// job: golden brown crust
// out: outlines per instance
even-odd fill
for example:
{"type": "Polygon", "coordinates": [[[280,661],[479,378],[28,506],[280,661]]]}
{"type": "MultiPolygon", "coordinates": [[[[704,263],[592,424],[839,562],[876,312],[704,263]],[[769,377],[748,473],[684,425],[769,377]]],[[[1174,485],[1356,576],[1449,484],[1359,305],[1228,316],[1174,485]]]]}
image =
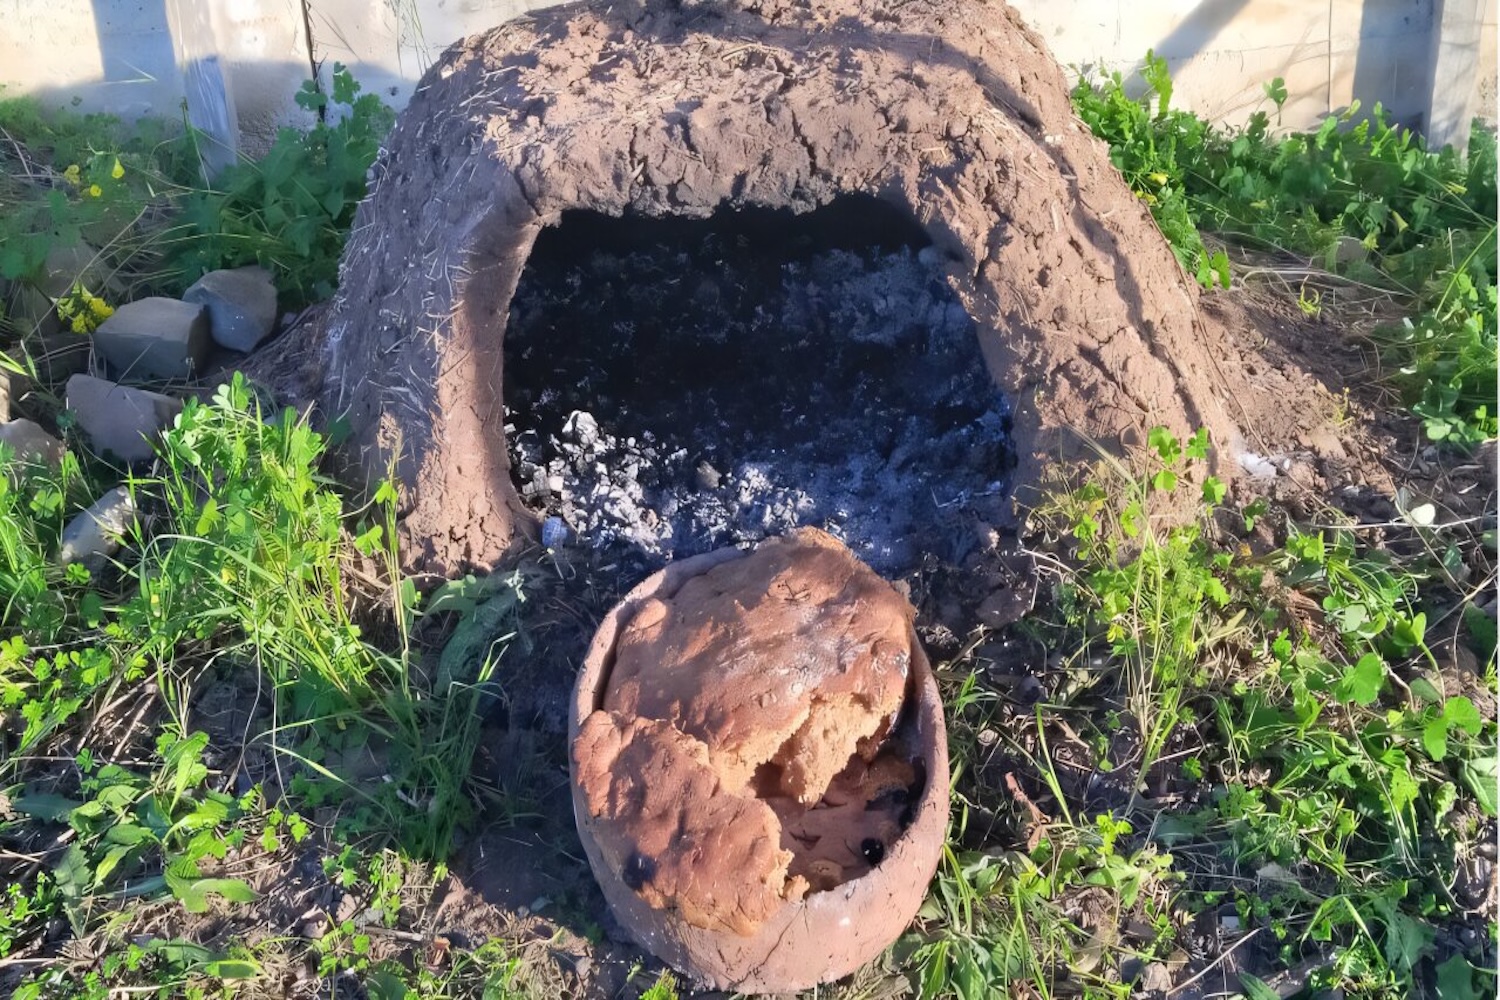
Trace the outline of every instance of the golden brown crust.
{"type": "Polygon", "coordinates": [[[706,744],[715,769],[729,786],[748,786],[762,765],[771,762],[782,768],[780,792],[804,803],[816,802],[857,746],[869,760],[902,701],[909,664],[911,609],[905,599],[828,534],[813,528],[766,542],[747,557],[726,563],[686,583],[670,602],[648,601],[619,637],[606,707],[624,714],[671,720],[706,744]]]}
{"type": "Polygon", "coordinates": [[[676,908],[692,925],[748,935],[788,897],[787,867],[792,855],[780,848],[779,823],[769,806],[753,797],[724,789],[709,766],[704,745],[661,722],[598,711],[586,720],[572,751],[591,814],[600,820],[598,842],[609,861],[654,908],[676,908]]]}
{"type": "Polygon", "coordinates": [[[911,608],[904,598],[827,534],[806,528],[688,579],[674,595],[645,601],[615,639],[614,662],[602,707],[586,718],[573,745],[575,773],[607,862],[652,908],[674,908],[693,926],[751,935],[782,904],[866,873],[899,831],[903,801],[872,803],[893,781],[914,780],[910,766],[878,752],[904,701],[911,653],[911,608]]]}

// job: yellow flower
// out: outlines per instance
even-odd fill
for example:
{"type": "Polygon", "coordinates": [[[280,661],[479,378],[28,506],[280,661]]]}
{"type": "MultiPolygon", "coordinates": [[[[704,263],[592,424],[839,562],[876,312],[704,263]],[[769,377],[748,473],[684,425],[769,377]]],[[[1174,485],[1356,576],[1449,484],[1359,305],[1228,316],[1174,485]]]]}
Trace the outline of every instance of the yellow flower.
{"type": "Polygon", "coordinates": [[[75,187],[81,186],[80,168],[78,164],[70,164],[64,171],[62,175],[67,182],[75,187]]]}
{"type": "Polygon", "coordinates": [[[92,334],[103,321],[113,314],[114,309],[100,297],[91,293],[79,283],[75,283],[68,293],[57,300],[56,306],[59,317],[68,322],[74,332],[83,335],[92,334]]]}
{"type": "Polygon", "coordinates": [[[95,325],[112,316],[115,311],[113,307],[107,303],[101,298],[91,296],[89,300],[89,306],[91,314],[95,317],[96,321],[95,325]]]}
{"type": "Polygon", "coordinates": [[[97,184],[91,184],[87,192],[90,197],[97,198],[102,195],[102,188],[97,184]]]}
{"type": "Polygon", "coordinates": [[[118,180],[124,176],[125,170],[123,166],[116,157],[111,173],[111,178],[118,180]]]}

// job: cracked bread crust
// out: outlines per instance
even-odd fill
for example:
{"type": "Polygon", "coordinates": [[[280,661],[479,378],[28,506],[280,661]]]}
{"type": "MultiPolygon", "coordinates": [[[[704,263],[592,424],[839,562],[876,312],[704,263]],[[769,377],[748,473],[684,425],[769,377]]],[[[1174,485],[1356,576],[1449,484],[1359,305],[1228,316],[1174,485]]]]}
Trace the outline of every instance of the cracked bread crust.
{"type": "Polygon", "coordinates": [[[625,716],[669,720],[706,745],[712,766],[728,788],[748,788],[767,763],[776,770],[773,792],[807,805],[817,802],[854,754],[871,761],[902,704],[909,667],[912,608],[899,593],[824,531],[805,529],[762,543],[754,552],[689,580],[669,600],[651,599],[620,633],[604,707],[625,716]]]}
{"type": "Polygon", "coordinates": [[[805,879],[786,876],[792,853],[780,848],[780,824],[771,807],[749,794],[725,788],[710,766],[706,746],[663,722],[596,710],[583,724],[573,748],[576,770],[591,814],[600,820],[598,842],[608,861],[653,908],[674,908],[693,926],[750,936],[785,900],[801,898],[807,887],[805,879]]]}
{"type": "Polygon", "coordinates": [[[867,873],[874,862],[868,843],[889,844],[899,835],[901,803],[870,805],[889,782],[890,752],[879,753],[904,701],[912,651],[911,608],[904,598],[829,535],[805,528],[686,580],[673,595],[645,600],[614,640],[614,661],[600,707],[584,718],[572,747],[574,772],[606,863],[652,908],[675,910],[692,926],[750,936],[785,903],[867,873]]]}

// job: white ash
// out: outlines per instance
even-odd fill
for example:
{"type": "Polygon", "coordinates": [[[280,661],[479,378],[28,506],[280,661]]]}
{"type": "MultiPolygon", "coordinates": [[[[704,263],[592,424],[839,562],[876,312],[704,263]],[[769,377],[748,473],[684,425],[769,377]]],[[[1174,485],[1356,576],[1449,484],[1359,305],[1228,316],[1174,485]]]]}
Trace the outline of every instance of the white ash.
{"type": "Polygon", "coordinates": [[[769,266],[762,247],[736,246],[711,234],[696,248],[612,253],[604,250],[527,272],[516,294],[507,334],[506,429],[517,487],[528,504],[567,523],[573,544],[632,550],[651,564],[725,545],[743,545],[799,525],[823,526],[886,576],[914,571],[926,552],[957,562],[974,543],[973,524],[1001,518],[1010,454],[1006,408],[984,367],[971,321],[944,281],[911,252],[827,250],[769,266]]]}

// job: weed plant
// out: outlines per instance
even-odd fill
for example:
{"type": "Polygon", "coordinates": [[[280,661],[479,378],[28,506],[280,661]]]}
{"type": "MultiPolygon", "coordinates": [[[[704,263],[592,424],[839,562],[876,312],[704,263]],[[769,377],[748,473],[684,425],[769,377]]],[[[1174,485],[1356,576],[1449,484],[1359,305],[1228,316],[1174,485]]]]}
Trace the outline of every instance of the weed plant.
{"type": "MultiPolygon", "coordinates": [[[[127,126],[109,115],[43,112],[33,98],[0,99],[0,216],[0,280],[38,282],[52,250],[85,245],[98,249],[102,270],[146,290],[175,295],[208,270],[258,263],[271,271],[288,306],[328,298],[336,285],[338,261],[357,205],[365,193],[367,172],[395,114],[373,94],[363,94],[346,67],[334,66],[331,95],[307,81],[296,96],[297,105],[320,116],[316,126],[305,132],[283,127],[264,157],[239,161],[208,182],[202,175],[195,130],[148,117],[127,126]]],[[[101,286],[79,290],[85,307],[106,292],[101,286]]]]}
{"type": "MultiPolygon", "coordinates": [[[[1088,995],[1124,994],[1116,974],[1098,961],[1096,936],[1077,917],[1086,892],[1107,888],[1114,919],[1153,931],[1113,946],[1114,961],[1161,959],[1184,938],[1195,914],[1231,907],[1273,968],[1312,967],[1310,985],[1355,997],[1478,996],[1486,986],[1484,937],[1464,945],[1449,929],[1479,914],[1453,892],[1460,869],[1495,818],[1496,745],[1494,648],[1475,683],[1491,705],[1484,713],[1440,665],[1427,639],[1429,616],[1459,613],[1462,601],[1428,589],[1424,607],[1416,584],[1430,569],[1361,545],[1350,528],[1286,525],[1284,544],[1258,553],[1245,541],[1268,514],[1263,502],[1240,511],[1224,509],[1225,487],[1194,469],[1209,445],[1202,432],[1184,443],[1158,428],[1150,434],[1152,465],[1140,470],[1108,458],[1081,489],[1057,488],[1041,515],[1064,567],[1053,592],[1060,619],[1043,633],[1046,646],[1082,650],[1098,668],[1085,672],[1084,692],[1062,687],[1035,709],[1034,727],[998,721],[995,702],[969,675],[949,693],[958,815],[996,814],[996,759],[1033,776],[1033,793],[1050,806],[1026,820],[1041,836],[1025,849],[948,855],[926,911],[932,932],[915,943],[924,996],[979,996],[986,985],[1024,979],[1046,996],[1059,989],[1066,969],[1088,995]],[[1084,802],[1099,800],[1062,777],[1050,738],[1069,717],[1083,732],[1097,731],[1092,772],[1120,774],[1124,784],[1109,813],[1085,813],[1084,802]],[[1196,523],[1157,524],[1153,512],[1188,489],[1203,511],[1196,523]],[[1110,746],[1134,747],[1128,758],[1109,759],[1110,746]]],[[[1247,996],[1267,987],[1247,971],[1239,980],[1247,996]]],[[[1469,640],[1484,649],[1481,628],[1469,640]]]]}
{"type": "Polygon", "coordinates": [[[190,281],[208,270],[257,263],[269,268],[288,297],[297,303],[329,299],[337,283],[338,264],[357,205],[364,197],[368,170],[394,120],[394,113],[374,94],[361,94],[359,85],[344,67],[335,65],[330,96],[308,81],[295,98],[300,107],[318,113],[319,123],[307,132],[282,127],[269,151],[257,161],[242,161],[216,177],[211,187],[188,190],[180,201],[182,227],[168,236],[169,261],[177,281],[190,281]]]}
{"type": "Polygon", "coordinates": [[[1325,119],[1316,131],[1280,133],[1272,123],[1289,95],[1280,77],[1264,87],[1273,111],[1257,110],[1243,128],[1227,131],[1171,104],[1173,88],[1165,60],[1148,53],[1140,75],[1146,89],[1142,98],[1131,97],[1121,74],[1081,80],[1073,92],[1074,108],[1095,134],[1110,144],[1112,160],[1149,208],[1184,268],[1206,287],[1229,286],[1228,256],[1205,249],[1200,229],[1260,247],[1297,252],[1331,270],[1393,292],[1410,304],[1413,318],[1378,339],[1430,438],[1467,443],[1496,435],[1496,142],[1494,132],[1476,123],[1465,152],[1428,149],[1420,136],[1392,124],[1379,103],[1363,118],[1358,104],[1325,119]]]}
{"type": "MultiPolygon", "coordinates": [[[[162,441],[154,475],[130,477],[126,485],[143,517],[116,561],[97,574],[55,563],[61,525],[94,494],[71,458],[56,474],[0,454],[0,599],[0,728],[8,744],[0,775],[4,806],[0,837],[36,837],[43,829],[66,829],[42,855],[48,862],[11,873],[0,935],[8,952],[62,914],[79,936],[96,929],[127,899],[171,896],[189,913],[255,899],[249,883],[221,873],[227,853],[241,849],[259,828],[263,851],[308,836],[303,819],[266,806],[266,786],[310,812],[326,804],[337,809],[335,836],[366,851],[396,844],[405,858],[442,858],[472,810],[466,784],[497,651],[440,687],[424,671],[410,632],[419,615],[416,591],[399,573],[394,547],[395,492],[387,483],[364,508],[351,509],[318,470],[326,443],[289,409],[267,419],[244,377],[237,376],[205,403],[191,399],[162,441]],[[221,734],[219,746],[195,722],[197,690],[217,678],[254,698],[263,687],[272,716],[254,732],[221,734]],[[382,647],[371,642],[353,614],[356,571],[380,583],[382,647]],[[383,775],[377,783],[352,782],[327,763],[356,748],[379,754],[383,775]],[[223,740],[264,744],[274,768],[252,779],[223,740]]],[[[183,963],[156,951],[138,954],[137,967],[222,977],[224,955],[183,963]]],[[[329,960],[328,975],[361,957],[352,952],[329,960]]],[[[374,866],[354,881],[379,884],[374,866]]]]}
{"type": "Polygon", "coordinates": [[[1027,759],[1033,773],[1041,774],[1061,814],[1035,826],[1029,843],[1011,850],[957,848],[970,839],[970,818],[989,811],[970,797],[985,794],[986,775],[965,773],[978,747],[970,735],[998,739],[998,699],[969,675],[948,692],[949,725],[954,737],[954,816],[933,888],[919,914],[918,929],[902,940],[897,950],[913,973],[920,998],[954,997],[969,1000],[1029,990],[1042,997],[1065,995],[1107,996],[1121,993],[1117,959],[1121,957],[1143,962],[1164,957],[1172,941],[1170,903],[1177,875],[1171,856],[1144,842],[1128,843],[1132,824],[1107,813],[1075,814],[1045,754],[1027,759]],[[1150,927],[1150,941],[1122,942],[1120,928],[1127,925],[1150,927]]]}

